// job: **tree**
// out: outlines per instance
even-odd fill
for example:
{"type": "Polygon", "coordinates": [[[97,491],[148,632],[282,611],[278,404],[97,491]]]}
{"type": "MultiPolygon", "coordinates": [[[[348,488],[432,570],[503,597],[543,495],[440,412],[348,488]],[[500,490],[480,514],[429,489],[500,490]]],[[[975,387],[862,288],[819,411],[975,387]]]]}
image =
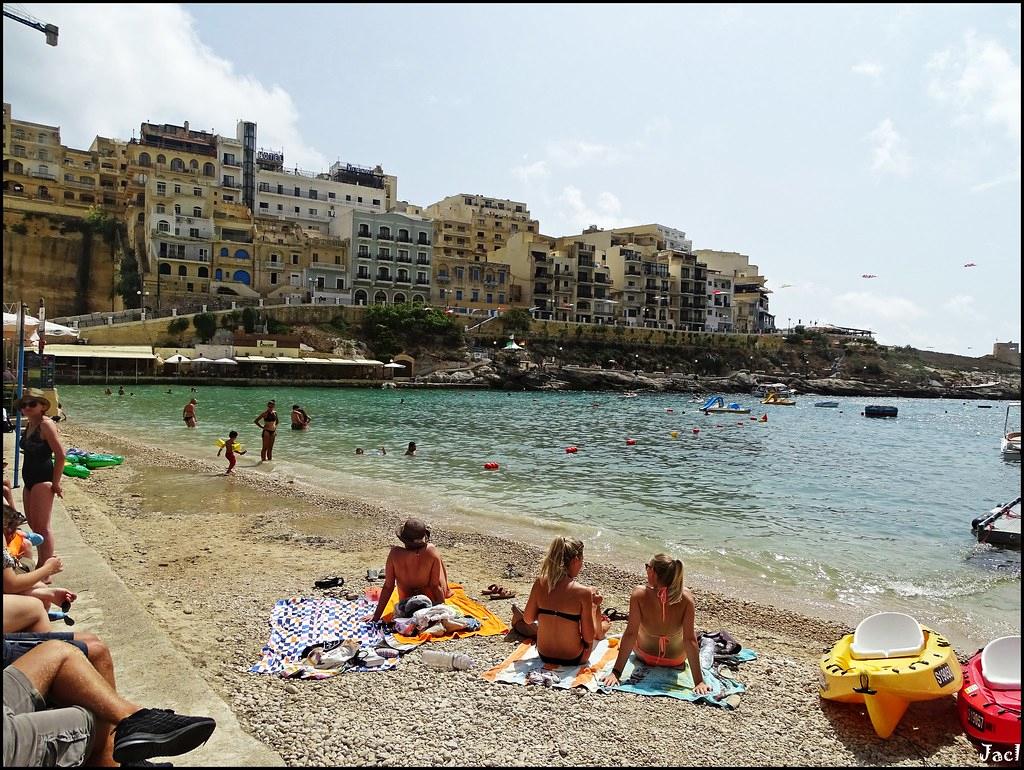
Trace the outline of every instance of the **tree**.
{"type": "Polygon", "coordinates": [[[193,324],[199,336],[201,342],[207,342],[212,338],[217,329],[217,322],[214,315],[210,313],[201,313],[193,316],[193,324]]]}
{"type": "Polygon", "coordinates": [[[126,307],[141,306],[143,297],[140,293],[142,285],[138,262],[132,249],[127,249],[120,262],[119,275],[116,288],[117,293],[121,296],[126,307]]]}
{"type": "Polygon", "coordinates": [[[179,317],[173,319],[168,323],[167,330],[169,334],[177,335],[187,330],[189,323],[187,319],[179,317]]]}
{"type": "Polygon", "coordinates": [[[242,321],[245,332],[250,334],[254,332],[258,314],[253,308],[246,306],[242,312],[242,321]]]}
{"type": "Polygon", "coordinates": [[[381,357],[393,356],[405,349],[427,345],[454,347],[461,345],[463,341],[461,328],[448,316],[441,311],[418,304],[403,304],[399,305],[374,305],[367,308],[362,318],[362,330],[365,338],[375,354],[381,357]]]}
{"type": "Polygon", "coordinates": [[[501,322],[505,331],[509,333],[522,332],[529,332],[533,319],[529,312],[523,308],[511,308],[501,316],[501,322]]]}

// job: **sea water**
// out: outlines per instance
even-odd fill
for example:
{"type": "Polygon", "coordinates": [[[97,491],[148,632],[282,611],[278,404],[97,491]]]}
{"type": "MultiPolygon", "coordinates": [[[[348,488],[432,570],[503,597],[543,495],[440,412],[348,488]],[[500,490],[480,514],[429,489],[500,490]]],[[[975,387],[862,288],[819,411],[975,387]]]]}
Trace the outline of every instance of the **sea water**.
{"type": "Polygon", "coordinates": [[[215,440],[236,429],[249,452],[239,459],[238,472],[272,473],[421,515],[436,528],[470,529],[545,545],[557,533],[581,537],[594,558],[641,573],[643,563],[656,551],[683,558],[690,582],[735,595],[851,622],[881,610],[906,611],[966,646],[978,646],[999,635],[1020,632],[1020,553],[978,544],[970,531],[970,519],[1020,494],[1021,465],[1003,460],[999,450],[1005,404],[950,400],[839,398],[839,409],[814,408],[814,396],[798,397],[796,406],[762,406],[756,397],[724,394],[752,410],[750,415],[705,415],[687,394],[644,394],[632,399],[605,392],[552,392],[200,387],[195,395],[182,386],[125,386],[133,395],[105,396],[103,386],[61,386],[61,399],[72,420],[194,456],[215,457],[215,440]],[[252,423],[270,398],[276,398],[281,422],[272,463],[259,465],[260,430],[252,423]],[[866,403],[897,405],[897,419],[867,419],[860,415],[866,403]],[[309,431],[289,430],[291,404],[300,404],[314,419],[309,431]],[[180,416],[189,396],[197,396],[198,428],[189,431],[180,416]],[[410,440],[418,446],[416,457],[403,456],[410,440]],[[499,470],[484,470],[485,462],[498,462],[499,470]]]}

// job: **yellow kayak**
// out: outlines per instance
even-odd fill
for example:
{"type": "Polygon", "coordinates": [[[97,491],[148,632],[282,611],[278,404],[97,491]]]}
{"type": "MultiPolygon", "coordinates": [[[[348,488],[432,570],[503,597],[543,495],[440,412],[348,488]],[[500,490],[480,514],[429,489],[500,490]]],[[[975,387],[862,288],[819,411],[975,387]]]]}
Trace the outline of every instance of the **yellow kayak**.
{"type": "Polygon", "coordinates": [[[864,703],[876,733],[882,738],[890,737],[911,702],[929,700],[952,695],[958,691],[962,682],[962,671],[952,645],[941,635],[922,626],[923,645],[917,651],[899,650],[875,657],[869,657],[857,652],[853,634],[843,636],[820,661],[820,694],[822,698],[845,703],[864,703]]]}

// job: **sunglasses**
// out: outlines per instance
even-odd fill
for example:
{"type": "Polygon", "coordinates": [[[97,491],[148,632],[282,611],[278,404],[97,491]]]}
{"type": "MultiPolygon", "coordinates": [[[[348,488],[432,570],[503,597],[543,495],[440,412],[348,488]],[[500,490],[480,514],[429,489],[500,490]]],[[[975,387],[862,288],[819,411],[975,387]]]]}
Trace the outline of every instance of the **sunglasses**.
{"type": "Polygon", "coordinates": [[[34,400],[24,402],[23,403],[21,408],[34,407],[38,406],[41,402],[34,400]]]}

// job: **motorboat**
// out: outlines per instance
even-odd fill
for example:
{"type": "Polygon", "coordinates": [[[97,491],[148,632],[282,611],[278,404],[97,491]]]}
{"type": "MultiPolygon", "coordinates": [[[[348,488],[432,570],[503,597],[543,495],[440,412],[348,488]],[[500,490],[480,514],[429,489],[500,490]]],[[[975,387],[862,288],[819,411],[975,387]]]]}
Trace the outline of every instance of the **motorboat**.
{"type": "Polygon", "coordinates": [[[717,414],[721,413],[730,414],[750,414],[750,408],[743,408],[740,404],[736,403],[725,404],[723,397],[719,396],[712,396],[702,405],[701,410],[706,414],[717,414]]]}
{"type": "Polygon", "coordinates": [[[992,508],[989,512],[972,520],[972,530],[979,542],[988,544],[1013,548],[1021,548],[1021,527],[1020,512],[1015,509],[1022,503],[1019,495],[1015,500],[992,508]]]}
{"type": "Polygon", "coordinates": [[[1001,442],[1001,451],[1003,458],[1021,460],[1021,432],[1019,429],[1020,420],[1019,415],[1020,403],[1007,404],[1003,435],[1001,442]],[[1013,408],[1018,409],[1018,418],[1017,420],[1018,430],[1010,430],[1010,415],[1013,408]]]}
{"type": "Polygon", "coordinates": [[[898,408],[894,406],[882,405],[868,405],[864,407],[863,416],[875,418],[896,418],[898,415],[898,408]]]}
{"type": "Polygon", "coordinates": [[[821,402],[817,402],[813,405],[816,407],[827,408],[839,408],[839,402],[835,401],[823,401],[821,402]]]}
{"type": "Polygon", "coordinates": [[[626,392],[622,394],[621,394],[620,398],[637,398],[639,394],[635,392],[629,391],[631,392],[626,392]]]}
{"type": "Polygon", "coordinates": [[[783,383],[775,383],[773,384],[759,384],[754,387],[752,391],[752,395],[763,397],[767,396],[769,392],[774,391],[781,396],[789,396],[796,395],[796,391],[792,389],[783,383]]]}
{"type": "Polygon", "coordinates": [[[794,405],[797,403],[794,399],[786,397],[774,390],[769,390],[765,396],[761,401],[762,404],[771,405],[794,405]]]}

